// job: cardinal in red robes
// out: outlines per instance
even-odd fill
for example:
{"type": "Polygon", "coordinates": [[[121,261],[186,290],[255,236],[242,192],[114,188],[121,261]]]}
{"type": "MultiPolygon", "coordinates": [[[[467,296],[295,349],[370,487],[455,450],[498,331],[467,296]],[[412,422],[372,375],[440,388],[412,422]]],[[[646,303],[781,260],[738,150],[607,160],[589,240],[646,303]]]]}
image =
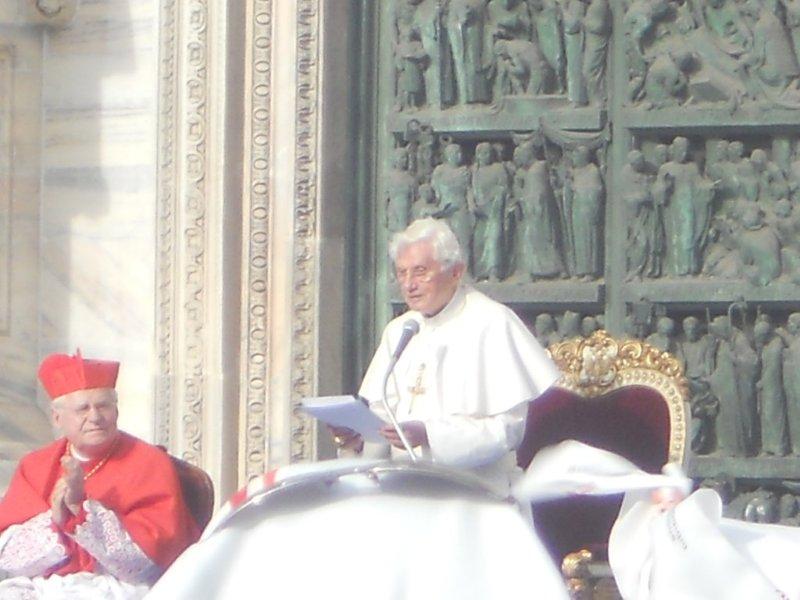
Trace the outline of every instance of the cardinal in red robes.
{"type": "Polygon", "coordinates": [[[79,352],[75,356],[56,354],[46,357],[39,368],[40,381],[52,399],[52,418],[64,437],[23,457],[0,504],[0,569],[9,576],[0,583],[0,598],[46,599],[67,597],[124,600],[140,598],[179,554],[199,537],[198,528],[184,502],[178,478],[169,456],[162,450],[117,429],[118,408],[115,388],[119,362],[84,359],[79,352]]]}

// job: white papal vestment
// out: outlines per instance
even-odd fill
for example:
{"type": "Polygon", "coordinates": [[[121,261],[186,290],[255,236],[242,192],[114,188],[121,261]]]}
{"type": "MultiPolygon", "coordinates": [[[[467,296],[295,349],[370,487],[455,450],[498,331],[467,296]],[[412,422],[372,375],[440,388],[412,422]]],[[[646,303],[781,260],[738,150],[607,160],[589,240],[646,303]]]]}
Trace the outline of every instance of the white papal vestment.
{"type": "MultiPolygon", "coordinates": [[[[461,285],[445,308],[434,316],[426,317],[416,311],[410,311],[391,321],[385,328],[380,344],[366,373],[359,393],[370,402],[371,408],[380,415],[383,378],[406,321],[413,319],[419,323],[419,333],[412,338],[397,364],[387,386],[387,398],[399,421],[420,420],[426,425],[429,446],[421,449],[420,454],[437,463],[469,469],[479,475],[500,494],[508,494],[510,482],[520,473],[514,452],[522,440],[529,401],[536,398],[558,379],[559,373],[554,363],[520,319],[508,308],[466,285],[461,285]]],[[[369,456],[379,456],[381,452],[388,452],[388,446],[377,447],[367,444],[364,453],[369,456]]],[[[404,454],[393,449],[395,456],[404,454]]]]}

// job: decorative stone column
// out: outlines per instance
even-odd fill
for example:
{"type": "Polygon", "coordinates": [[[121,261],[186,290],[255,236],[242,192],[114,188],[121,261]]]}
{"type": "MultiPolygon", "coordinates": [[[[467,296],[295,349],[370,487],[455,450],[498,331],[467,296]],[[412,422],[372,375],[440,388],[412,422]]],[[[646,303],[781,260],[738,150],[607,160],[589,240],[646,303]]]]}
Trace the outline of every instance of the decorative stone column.
{"type": "MultiPolygon", "coordinates": [[[[157,439],[185,458],[210,471],[222,499],[253,476],[281,465],[319,456],[316,426],[298,411],[299,401],[319,391],[320,347],[329,356],[323,389],[341,392],[340,364],[345,344],[344,221],[337,216],[348,180],[341,172],[327,173],[321,166],[320,140],[324,139],[321,25],[326,17],[351,24],[350,2],[253,0],[227,9],[207,0],[162,0],[159,163],[158,378],[157,439]],[[329,211],[321,211],[320,182],[325,181],[329,211]],[[325,293],[325,319],[320,319],[319,297],[325,293]]],[[[341,162],[343,152],[331,153],[332,162],[341,162]]]]}

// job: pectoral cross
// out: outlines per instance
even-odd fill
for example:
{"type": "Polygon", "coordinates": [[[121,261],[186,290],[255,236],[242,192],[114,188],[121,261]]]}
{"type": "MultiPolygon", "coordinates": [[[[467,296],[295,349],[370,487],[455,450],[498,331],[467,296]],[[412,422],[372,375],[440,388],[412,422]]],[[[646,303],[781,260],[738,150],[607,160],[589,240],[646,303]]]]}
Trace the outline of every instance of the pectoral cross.
{"type": "Polygon", "coordinates": [[[423,377],[426,365],[422,362],[419,367],[416,379],[413,387],[409,387],[408,390],[412,395],[411,402],[410,411],[413,410],[414,404],[416,400],[417,396],[424,394],[427,391],[423,385],[423,377]]]}

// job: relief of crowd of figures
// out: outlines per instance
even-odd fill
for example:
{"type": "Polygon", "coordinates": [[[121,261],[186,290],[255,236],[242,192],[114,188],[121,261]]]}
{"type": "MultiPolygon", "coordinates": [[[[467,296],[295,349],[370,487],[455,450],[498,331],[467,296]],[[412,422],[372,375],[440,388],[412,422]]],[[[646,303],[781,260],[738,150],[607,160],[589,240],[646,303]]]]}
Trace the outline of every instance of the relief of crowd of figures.
{"type": "MultiPolygon", "coordinates": [[[[602,244],[605,198],[603,151],[580,145],[570,148],[557,147],[537,135],[528,136],[517,143],[490,141],[461,145],[429,133],[413,143],[394,148],[392,167],[386,176],[387,231],[399,231],[413,219],[425,215],[447,220],[466,251],[469,270],[477,280],[522,282],[546,278],[574,277],[589,281],[603,275],[602,244]]],[[[692,276],[746,281],[759,288],[777,280],[800,284],[800,157],[790,138],[774,138],[765,142],[720,139],[692,140],[679,135],[668,142],[644,140],[640,148],[631,151],[621,173],[619,198],[627,209],[627,279],[692,276]]]]}
{"type": "Polygon", "coordinates": [[[777,279],[800,284],[800,155],[789,138],[777,138],[761,143],[744,142],[738,139],[717,139],[699,140],[693,144],[685,137],[677,136],[670,143],[648,142],[630,152],[621,174],[620,196],[629,210],[628,229],[627,266],[629,279],[684,276],[697,276],[746,281],[755,286],[764,286],[777,279]]]}
{"type": "Polygon", "coordinates": [[[543,345],[608,328],[616,334],[638,338],[677,356],[684,366],[690,390],[691,454],[706,465],[697,483],[720,490],[728,517],[800,525],[800,480],[791,481],[800,465],[800,312],[792,312],[794,300],[800,308],[800,0],[394,0],[387,4],[391,57],[383,81],[388,92],[386,137],[390,149],[380,175],[382,235],[399,231],[412,220],[427,215],[447,221],[459,239],[473,280],[503,284],[485,289],[506,291],[543,345]],[[631,307],[636,301],[648,299],[666,303],[644,318],[631,307]],[[598,297],[574,297],[589,285],[558,285],[560,281],[594,283],[598,297]],[[513,285],[532,283],[517,293],[513,285]],[[723,307],[739,296],[749,299],[723,307]],[[545,287],[557,292],[537,296],[545,287]]]}
{"type": "Polygon", "coordinates": [[[745,104],[759,104],[790,109],[800,108],[800,90],[798,86],[800,47],[800,2],[796,0],[635,0],[625,3],[624,26],[629,83],[625,101],[646,109],[692,104],[722,104],[732,112],[745,104]]]}
{"type": "Polygon", "coordinates": [[[608,48],[612,26],[612,14],[607,0],[424,0],[397,0],[394,6],[394,58],[396,73],[396,109],[411,110],[424,106],[439,109],[455,105],[499,103],[504,96],[527,95],[565,94],[574,106],[603,101],[608,48]]]}
{"type": "MultiPolygon", "coordinates": [[[[393,49],[397,111],[425,108],[438,109],[470,104],[501,104],[504,97],[565,95],[574,107],[605,102],[609,43],[612,33],[613,15],[609,0],[395,0],[393,7],[393,49]]],[[[800,108],[800,61],[800,0],[628,0],[617,4],[624,12],[623,23],[628,79],[625,102],[645,109],[694,104],[723,104],[732,112],[749,102],[791,109],[800,108]]]]}
{"type": "Polygon", "coordinates": [[[395,148],[392,167],[386,177],[387,228],[390,233],[401,230],[413,219],[428,216],[446,220],[460,241],[470,273],[478,281],[530,281],[534,279],[574,277],[589,281],[602,275],[602,241],[604,214],[604,180],[596,156],[602,153],[583,145],[562,149],[535,135],[525,136],[513,148],[511,143],[486,141],[467,145],[422,134],[419,141],[395,148]]]}

